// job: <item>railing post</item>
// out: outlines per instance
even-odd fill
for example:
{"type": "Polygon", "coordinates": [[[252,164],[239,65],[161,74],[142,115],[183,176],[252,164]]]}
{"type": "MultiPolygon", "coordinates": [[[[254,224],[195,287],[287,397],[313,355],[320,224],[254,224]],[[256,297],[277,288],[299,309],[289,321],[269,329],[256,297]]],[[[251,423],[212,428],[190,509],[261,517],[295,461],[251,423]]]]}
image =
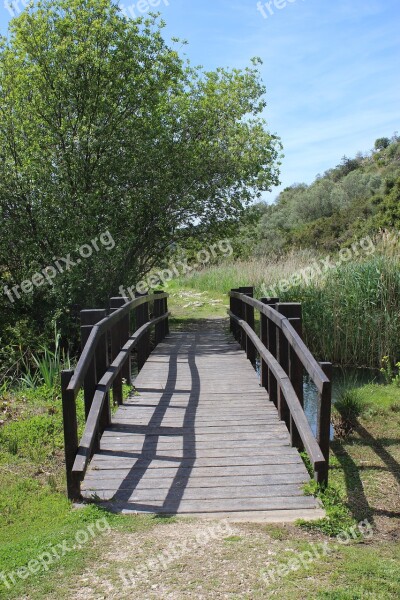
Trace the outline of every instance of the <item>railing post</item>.
{"type": "MultiPolygon", "coordinates": [[[[170,334],[169,323],[169,316],[167,316],[164,322],[164,332],[165,330],[164,337],[165,337],[170,334]]],[[[167,296],[164,300],[164,312],[167,313],[168,313],[168,298],[167,296]]]]}
{"type": "MultiPolygon", "coordinates": [[[[97,356],[92,360],[85,376],[83,388],[84,388],[85,419],[89,414],[98,381],[103,373],[100,373],[96,366],[97,360],[97,356]]],[[[106,316],[106,311],[103,309],[90,309],[80,311],[81,331],[81,349],[83,350],[85,346],[93,327],[106,316]]]]}
{"type": "MultiPolygon", "coordinates": [[[[267,316],[260,312],[260,339],[266,348],[271,352],[269,345],[269,320],[267,316]]],[[[264,360],[261,359],[260,372],[260,381],[262,386],[268,391],[270,386],[269,383],[270,375],[273,377],[270,373],[267,365],[264,360]]],[[[275,305],[280,300],[277,298],[261,298],[261,302],[266,305],[271,306],[273,309],[275,305]]],[[[270,398],[272,400],[271,395],[270,398]]]]}
{"type": "MultiPolygon", "coordinates": [[[[130,335],[130,316],[127,314],[111,328],[111,363],[116,357],[122,348],[128,340],[130,335]]],[[[113,384],[113,398],[114,404],[121,405],[123,402],[123,396],[122,379],[124,378],[129,386],[131,383],[131,362],[129,356],[120,372],[116,377],[113,384]]],[[[114,312],[123,306],[128,302],[128,298],[122,297],[112,297],[110,300],[110,313],[114,312]]]]}
{"type": "MultiPolygon", "coordinates": [[[[234,314],[235,314],[234,303],[235,299],[230,296],[229,297],[229,302],[230,312],[234,314]]],[[[234,321],[231,316],[230,319],[230,331],[234,336],[235,325],[234,321]]],[[[232,292],[235,290],[231,289],[231,293],[232,292]]]]}
{"type": "Polygon", "coordinates": [[[317,482],[325,485],[328,483],[329,463],[330,441],[331,421],[332,372],[332,364],[328,362],[321,362],[320,365],[325,374],[329,378],[329,383],[324,383],[322,393],[319,394],[319,400],[317,426],[317,441],[326,461],[325,469],[318,472],[316,477],[317,482]]]}
{"type": "MultiPolygon", "coordinates": [[[[239,300],[235,298],[231,298],[232,302],[231,307],[232,313],[239,318],[240,318],[240,304],[241,304],[240,300],[239,300]]],[[[232,332],[234,337],[236,341],[240,343],[240,328],[234,320],[232,320],[232,332]]],[[[234,288],[230,291],[239,293],[241,289],[237,288],[234,288]]]]}
{"type": "MultiPolygon", "coordinates": [[[[254,345],[247,335],[245,335],[245,348],[247,357],[250,362],[254,365],[256,364],[256,350],[254,345]]],[[[249,326],[254,330],[255,324],[254,311],[254,307],[250,306],[244,302],[242,303],[244,310],[244,319],[249,326]]],[[[254,287],[240,287],[241,293],[252,298],[254,297],[254,287]]]]}
{"type": "MultiPolygon", "coordinates": [[[[290,351],[290,358],[289,373],[291,382],[301,405],[304,406],[303,389],[303,366],[295,350],[291,346],[290,351]]],[[[302,308],[301,304],[293,304],[293,314],[296,314],[296,317],[289,318],[290,323],[298,335],[302,338],[302,308]]],[[[290,426],[291,444],[300,451],[304,451],[304,446],[299,433],[291,415],[290,420],[290,426]]]]}
{"type": "MultiPolygon", "coordinates": [[[[277,339],[277,355],[278,361],[285,372],[290,379],[290,349],[288,341],[280,328],[279,329],[277,339]]],[[[285,422],[289,431],[291,418],[289,409],[284,395],[278,386],[278,411],[280,419],[285,422]]],[[[298,303],[278,303],[275,308],[279,313],[288,318],[295,317],[298,312],[298,303]]]]}
{"type": "MultiPolygon", "coordinates": [[[[163,339],[165,335],[165,321],[161,321],[155,325],[155,345],[158,345],[163,339]]],[[[153,310],[155,318],[162,316],[165,312],[164,307],[165,305],[164,298],[160,299],[155,298],[154,302],[154,306],[153,310]]],[[[155,291],[154,293],[156,296],[163,293],[162,291],[155,291]]]]}
{"type": "MultiPolygon", "coordinates": [[[[99,340],[96,350],[96,372],[97,384],[106,372],[109,366],[109,359],[108,336],[106,331],[99,340]]],[[[101,436],[106,428],[111,424],[111,415],[110,396],[108,392],[105,397],[100,420],[100,427],[99,436],[101,436]]]]}
{"type": "Polygon", "coordinates": [[[73,465],[79,448],[76,408],[76,404],[73,392],[69,392],[67,389],[73,374],[73,370],[65,370],[61,372],[61,385],[62,403],[65,453],[66,473],[67,488],[68,498],[72,500],[77,500],[81,497],[80,481],[72,471],[73,465]]]}
{"type": "MultiPolygon", "coordinates": [[[[149,343],[149,333],[145,333],[139,341],[137,345],[137,351],[138,371],[140,371],[144,365],[148,357],[150,352],[149,343]]],[[[135,316],[136,330],[149,321],[149,306],[147,301],[145,303],[137,307],[135,311],[135,316]]],[[[140,297],[143,295],[137,293],[135,296],[140,297]]]]}

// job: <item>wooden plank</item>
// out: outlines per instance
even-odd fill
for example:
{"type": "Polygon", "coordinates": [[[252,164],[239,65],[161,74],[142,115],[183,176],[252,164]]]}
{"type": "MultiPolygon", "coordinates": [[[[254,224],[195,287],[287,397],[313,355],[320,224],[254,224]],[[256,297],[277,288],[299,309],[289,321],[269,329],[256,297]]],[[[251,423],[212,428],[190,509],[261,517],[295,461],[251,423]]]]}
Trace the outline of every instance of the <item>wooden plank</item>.
{"type": "MultiPolygon", "coordinates": [[[[169,467],[219,467],[237,465],[245,466],[254,465],[274,465],[277,461],[277,455],[262,456],[254,456],[250,454],[246,456],[224,457],[196,457],[171,460],[161,460],[148,456],[149,463],[146,469],[158,469],[164,466],[169,467]]],[[[146,458],[140,454],[136,458],[124,457],[123,456],[112,458],[107,456],[98,455],[93,458],[88,474],[95,470],[120,469],[130,470],[136,465],[140,465],[140,461],[146,458]]],[[[300,457],[293,454],[289,455],[279,456],[279,464],[302,464],[300,457]]]]}
{"type": "MultiPolygon", "coordinates": [[[[128,482],[120,481],[116,486],[116,480],[104,478],[100,478],[87,482],[85,477],[84,487],[92,489],[109,489],[118,488],[118,490],[149,489],[167,488],[170,489],[173,485],[173,489],[204,488],[232,486],[236,486],[244,488],[255,485],[267,487],[279,484],[303,484],[309,481],[309,477],[300,473],[291,474],[289,478],[287,473],[279,473],[268,475],[256,475],[249,477],[227,476],[223,478],[212,478],[206,477],[190,478],[189,481],[183,480],[177,480],[172,474],[168,477],[158,478],[151,478],[143,477],[132,486],[132,482],[128,482]]],[[[242,498],[246,498],[245,493],[242,498]]]]}
{"type": "MultiPolygon", "coordinates": [[[[239,499],[243,498],[243,487],[228,486],[227,487],[205,488],[185,488],[182,493],[176,494],[183,500],[199,500],[222,499],[239,499]]],[[[297,484],[278,484],[274,486],[246,486],[246,497],[251,498],[267,498],[279,496],[282,497],[298,497],[304,495],[301,486],[297,484]]],[[[152,489],[133,490],[129,498],[129,502],[159,502],[164,500],[167,496],[169,492],[169,488],[156,488],[152,489]]],[[[110,496],[114,495],[118,490],[114,487],[106,491],[110,496]]],[[[97,491],[88,487],[84,489],[87,491],[97,491]]]]}
{"type": "Polygon", "coordinates": [[[153,478],[160,478],[173,476],[177,473],[182,478],[190,476],[190,479],[206,477],[212,478],[219,477],[223,482],[223,478],[229,476],[241,476],[283,474],[300,474],[307,475],[304,464],[294,463],[265,464],[238,466],[197,466],[183,466],[179,464],[171,465],[164,464],[155,469],[150,469],[143,465],[143,461],[138,464],[142,466],[131,469],[114,469],[106,472],[91,470],[87,472],[85,479],[86,482],[100,479],[103,477],[109,480],[122,479],[126,482],[130,480],[135,480],[139,477],[146,475],[146,479],[153,478]]]}
{"type": "MultiPolygon", "coordinates": [[[[179,514],[195,514],[196,512],[237,511],[243,509],[244,504],[242,499],[234,499],[190,500],[181,500],[178,505],[173,500],[166,503],[161,502],[145,503],[140,503],[130,502],[133,508],[139,513],[177,514],[179,508],[179,514]]],[[[283,509],[316,508],[316,500],[312,497],[282,497],[260,498],[246,498],[245,506],[247,511],[254,510],[256,511],[260,510],[283,509]]]]}
{"type": "Polygon", "coordinates": [[[210,515],[229,514],[303,513],[316,511],[319,503],[313,498],[303,496],[302,485],[310,479],[297,450],[290,447],[290,435],[264,389],[260,386],[256,373],[247,360],[245,352],[222,331],[203,331],[193,327],[193,331],[170,334],[156,349],[145,364],[135,382],[139,394],[131,397],[117,412],[102,438],[100,451],[94,456],[83,485],[85,497],[114,499],[110,505],[124,511],[210,515]]]}

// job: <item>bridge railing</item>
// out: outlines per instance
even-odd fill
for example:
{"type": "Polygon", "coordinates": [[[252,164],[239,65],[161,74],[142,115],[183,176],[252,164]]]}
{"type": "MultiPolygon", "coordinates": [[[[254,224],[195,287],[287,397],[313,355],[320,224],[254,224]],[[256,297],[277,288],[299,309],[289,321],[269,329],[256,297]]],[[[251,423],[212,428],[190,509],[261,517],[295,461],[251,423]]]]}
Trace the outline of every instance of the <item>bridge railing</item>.
{"type": "Polygon", "coordinates": [[[150,330],[154,327],[154,344],[157,345],[169,332],[167,299],[169,294],[162,292],[156,292],[150,295],[140,296],[132,300],[122,297],[111,298],[109,314],[104,310],[81,310],[81,333],[82,351],[75,370],[62,371],[61,378],[67,487],[69,499],[79,499],[81,483],[93,454],[98,450],[101,436],[111,421],[110,391],[112,387],[114,404],[123,404],[123,380],[131,384],[131,358],[133,350],[136,350],[138,371],[142,368],[151,351],[150,330]],[[86,421],[83,436],[79,442],[78,433],[76,398],[82,389],[84,393],[85,415],[86,421]]]}
{"type": "Polygon", "coordinates": [[[249,360],[255,365],[258,352],[260,359],[260,369],[261,385],[266,388],[272,401],[276,405],[281,420],[285,422],[290,433],[292,447],[296,447],[301,451],[306,450],[314,470],[314,475],[317,482],[326,484],[328,480],[331,419],[331,389],[332,363],[318,363],[302,339],[302,308],[300,303],[280,303],[278,298],[264,298],[257,300],[253,298],[254,290],[250,286],[231,290],[230,295],[230,327],[235,338],[246,352],[249,360]],[[318,390],[317,430],[315,437],[303,409],[303,372],[306,371],[318,390]],[[260,336],[255,331],[255,309],[260,312],[260,336]]]}

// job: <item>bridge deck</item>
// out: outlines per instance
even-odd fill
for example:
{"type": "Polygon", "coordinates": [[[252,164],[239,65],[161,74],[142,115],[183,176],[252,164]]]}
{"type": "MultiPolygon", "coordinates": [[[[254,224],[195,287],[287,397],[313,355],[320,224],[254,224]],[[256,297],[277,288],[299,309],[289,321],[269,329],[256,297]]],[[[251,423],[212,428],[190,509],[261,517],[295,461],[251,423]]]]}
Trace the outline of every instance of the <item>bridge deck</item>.
{"type": "Polygon", "coordinates": [[[111,507],[122,512],[144,512],[170,514],[193,514],[207,516],[247,515],[274,520],[292,520],[296,518],[318,518],[324,515],[314,498],[305,496],[302,489],[309,476],[297,451],[290,447],[289,435],[266,391],[259,386],[257,375],[241,349],[225,329],[225,323],[211,321],[187,331],[171,333],[153,352],[135,382],[138,395],[133,395],[115,414],[112,425],[103,434],[100,451],[94,456],[82,486],[84,497],[112,500],[111,507]]]}

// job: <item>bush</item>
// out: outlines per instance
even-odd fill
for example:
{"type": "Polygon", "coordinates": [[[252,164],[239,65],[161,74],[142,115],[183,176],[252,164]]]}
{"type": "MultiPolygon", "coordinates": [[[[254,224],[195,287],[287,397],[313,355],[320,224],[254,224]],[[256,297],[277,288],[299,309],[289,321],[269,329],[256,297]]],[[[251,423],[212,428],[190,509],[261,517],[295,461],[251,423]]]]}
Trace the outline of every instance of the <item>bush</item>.
{"type": "Polygon", "coordinates": [[[332,417],[335,431],[336,438],[344,438],[354,431],[358,419],[363,413],[366,407],[363,397],[359,389],[355,388],[351,389],[346,389],[340,392],[339,397],[335,403],[332,417]]]}

